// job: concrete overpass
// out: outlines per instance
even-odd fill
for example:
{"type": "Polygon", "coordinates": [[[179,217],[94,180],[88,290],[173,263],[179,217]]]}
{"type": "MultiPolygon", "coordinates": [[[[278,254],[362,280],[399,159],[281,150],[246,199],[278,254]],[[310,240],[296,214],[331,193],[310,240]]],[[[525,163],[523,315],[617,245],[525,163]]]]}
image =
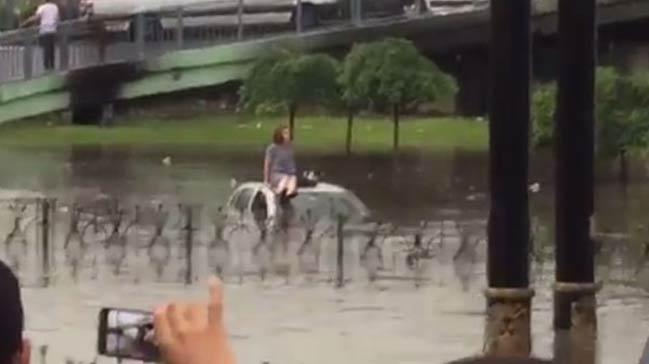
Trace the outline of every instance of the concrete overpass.
{"type": "MultiPolygon", "coordinates": [[[[194,49],[173,50],[160,48],[159,44],[150,44],[147,48],[137,47],[137,42],[116,46],[125,46],[124,59],[113,59],[103,63],[65,71],[53,72],[34,77],[0,83],[0,123],[66,109],[81,110],[112,102],[217,85],[243,78],[255,60],[274,48],[289,47],[306,51],[334,51],[348,48],[351,44],[389,36],[410,38],[431,57],[440,59],[440,63],[457,75],[462,89],[460,98],[478,100],[485,97],[476,89],[484,89],[484,73],[481,69],[486,63],[481,50],[486,48],[489,37],[489,9],[483,9],[446,15],[426,14],[367,20],[359,22],[329,26],[298,33],[290,31],[254,39],[233,38],[202,45],[194,49]]],[[[599,5],[600,26],[640,22],[649,19],[649,3],[645,0],[608,0],[599,5]]],[[[556,31],[556,5],[549,1],[536,2],[533,27],[536,38],[550,38],[556,31]]],[[[480,106],[466,104],[466,108],[479,112],[480,106]]]]}

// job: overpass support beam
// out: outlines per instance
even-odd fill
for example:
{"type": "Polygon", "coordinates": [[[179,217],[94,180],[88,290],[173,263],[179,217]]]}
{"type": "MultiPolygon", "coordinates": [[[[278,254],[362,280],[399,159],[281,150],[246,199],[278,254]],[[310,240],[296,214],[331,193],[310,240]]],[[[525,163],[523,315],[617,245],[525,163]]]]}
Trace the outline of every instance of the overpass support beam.
{"type": "Polygon", "coordinates": [[[556,182],[555,207],[556,229],[555,233],[556,255],[556,273],[554,317],[556,359],[558,363],[593,363],[595,359],[596,317],[596,292],[598,287],[594,282],[594,248],[590,233],[590,227],[594,210],[593,196],[594,184],[594,100],[596,53],[596,0],[559,0],[559,72],[557,110],[555,125],[555,178],[556,182]]]}
{"type": "Polygon", "coordinates": [[[484,350],[486,355],[505,356],[529,356],[531,349],[530,320],[533,291],[529,286],[528,264],[529,227],[528,196],[528,163],[530,103],[531,53],[531,0],[491,0],[491,41],[489,58],[490,90],[489,119],[490,147],[489,176],[491,202],[488,226],[488,256],[487,271],[489,287],[486,291],[487,311],[484,350]]]}
{"type": "Polygon", "coordinates": [[[350,0],[349,5],[350,3],[350,8],[351,20],[352,24],[356,26],[360,26],[362,23],[362,0],[350,0]]]}
{"type": "Polygon", "coordinates": [[[456,109],[462,116],[484,116],[488,109],[488,54],[486,48],[481,47],[478,49],[472,50],[461,53],[456,56],[455,62],[456,76],[459,86],[459,90],[456,99],[456,109]]]}

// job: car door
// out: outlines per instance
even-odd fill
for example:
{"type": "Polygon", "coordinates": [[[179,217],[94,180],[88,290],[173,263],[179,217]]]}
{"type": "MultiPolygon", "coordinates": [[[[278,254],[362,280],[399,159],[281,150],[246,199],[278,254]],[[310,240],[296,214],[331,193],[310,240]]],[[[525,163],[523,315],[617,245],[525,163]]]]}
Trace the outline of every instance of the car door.
{"type": "Polygon", "coordinates": [[[246,238],[255,228],[253,219],[251,218],[250,207],[256,188],[253,186],[242,186],[232,194],[227,204],[227,225],[224,231],[224,239],[234,243],[246,238]]]}
{"type": "Polygon", "coordinates": [[[252,197],[254,196],[255,188],[245,186],[234,192],[228,203],[228,216],[237,219],[244,219],[249,212],[249,208],[252,201],[252,197]]]}
{"type": "Polygon", "coordinates": [[[277,210],[278,209],[277,202],[275,195],[267,186],[261,186],[255,193],[251,207],[252,215],[254,216],[258,223],[262,221],[267,224],[267,227],[272,228],[274,223],[276,222],[277,210]]]}
{"type": "Polygon", "coordinates": [[[258,226],[264,225],[267,223],[269,216],[268,201],[265,195],[261,189],[258,189],[255,193],[252,202],[250,210],[253,217],[255,221],[258,226]]]}
{"type": "Polygon", "coordinates": [[[234,203],[238,198],[242,192],[242,188],[238,188],[229,197],[225,206],[225,212],[228,218],[228,220],[230,220],[235,217],[238,213],[234,205],[234,203]]]}

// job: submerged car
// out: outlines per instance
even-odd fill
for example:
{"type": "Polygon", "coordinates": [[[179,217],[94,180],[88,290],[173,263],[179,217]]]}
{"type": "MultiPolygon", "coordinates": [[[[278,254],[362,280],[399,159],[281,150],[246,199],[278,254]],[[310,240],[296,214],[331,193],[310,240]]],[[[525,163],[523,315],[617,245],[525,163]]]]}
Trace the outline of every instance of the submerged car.
{"type": "Polygon", "coordinates": [[[288,201],[281,201],[269,187],[261,182],[243,183],[235,189],[228,201],[223,212],[230,228],[223,231],[223,241],[229,241],[233,251],[239,250],[256,252],[266,242],[270,243],[269,247],[284,247],[284,252],[292,252],[303,259],[307,256],[312,256],[311,266],[316,266],[315,271],[332,273],[335,269],[339,246],[337,223],[339,217],[344,216],[344,223],[342,227],[343,241],[344,270],[346,277],[367,274],[357,262],[364,261],[363,267],[369,267],[374,272],[383,265],[383,258],[379,247],[374,244],[374,239],[380,225],[370,221],[370,212],[363,202],[352,192],[340,186],[319,182],[311,186],[298,187],[298,195],[288,201]]]}
{"type": "Polygon", "coordinates": [[[283,204],[276,194],[265,184],[257,182],[243,183],[235,189],[227,203],[225,212],[229,220],[239,221],[252,225],[257,225],[261,222],[268,223],[271,228],[279,223],[281,217],[290,211],[293,222],[298,222],[300,218],[314,221],[330,219],[334,219],[341,214],[348,224],[362,224],[368,221],[370,214],[364,203],[352,192],[342,187],[332,184],[321,182],[309,187],[298,187],[298,196],[283,204]]]}

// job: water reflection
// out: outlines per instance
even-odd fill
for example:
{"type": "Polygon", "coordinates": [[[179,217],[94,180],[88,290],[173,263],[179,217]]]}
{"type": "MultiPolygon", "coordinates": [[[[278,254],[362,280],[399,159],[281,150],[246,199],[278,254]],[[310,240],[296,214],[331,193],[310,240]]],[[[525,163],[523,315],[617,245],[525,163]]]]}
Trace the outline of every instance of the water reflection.
{"type": "MultiPolygon", "coordinates": [[[[25,296],[33,318],[29,326],[39,341],[50,344],[55,358],[73,355],[91,360],[92,347],[77,349],[43,328],[51,322],[35,312],[46,302],[53,307],[56,327],[93,337],[93,317],[99,305],[120,304],[93,286],[106,286],[122,295],[138,296],[131,304],[144,308],[161,298],[189,292],[177,285],[186,281],[190,260],[193,283],[210,273],[221,274],[229,283],[240,287],[232,293],[242,315],[257,318],[257,323],[236,319],[245,330],[235,334],[248,338],[239,344],[249,361],[297,362],[269,345],[291,352],[279,340],[291,341],[298,331],[274,330],[285,325],[318,329],[321,346],[304,344],[320,354],[324,347],[340,347],[363,362],[387,363],[406,358],[421,362],[434,358],[447,361],[478,351],[481,345],[483,298],[485,263],[484,227],[487,211],[486,154],[462,152],[406,155],[398,158],[386,156],[301,156],[300,165],[323,172],[325,179],[352,189],[371,209],[377,222],[387,223],[380,235],[349,247],[345,269],[349,279],[344,293],[334,293],[331,280],[336,264],[335,236],[305,221],[291,231],[290,254],[273,257],[272,250],[259,249],[260,229],[238,230],[221,220],[218,208],[231,192],[230,182],[260,179],[260,155],[233,155],[217,150],[160,150],[125,148],[84,148],[47,150],[0,150],[5,173],[0,176],[4,196],[15,196],[28,189],[58,198],[52,242],[52,289],[30,289],[41,283],[40,236],[35,208],[27,206],[16,234],[16,211],[9,208],[11,200],[0,202],[0,235],[5,241],[0,257],[14,263],[28,290],[25,296]],[[179,204],[196,206],[195,248],[188,257],[186,247],[186,219],[179,204]],[[386,344],[372,350],[354,336],[367,337],[379,332],[386,344]],[[356,323],[354,327],[319,317],[317,312],[337,312],[356,323]],[[272,308],[272,319],[253,305],[261,295],[272,308]],[[381,307],[370,312],[345,310],[350,307],[381,307]],[[299,323],[276,323],[279,317],[291,317],[299,323]],[[309,302],[311,310],[295,302],[309,302]],[[107,204],[115,198],[120,205],[107,204]],[[88,312],[82,319],[76,312],[88,312]],[[162,163],[168,155],[172,163],[162,163]],[[262,281],[260,266],[266,272],[262,281]]],[[[607,284],[600,296],[600,363],[636,362],[649,329],[649,304],[644,290],[649,291],[649,223],[646,219],[649,193],[644,161],[629,162],[629,184],[624,189],[618,182],[615,165],[599,164],[596,197],[597,221],[594,237],[598,241],[597,276],[607,284]]],[[[532,326],[542,334],[535,337],[535,353],[546,358],[552,356],[550,285],[553,279],[553,196],[551,155],[535,154],[530,180],[540,184],[540,191],[531,197],[534,241],[530,253],[532,276],[537,293],[532,326]]],[[[344,358],[322,355],[330,361],[344,358]]]]}
{"type": "Polygon", "coordinates": [[[226,278],[237,272],[241,282],[244,275],[259,274],[262,281],[268,273],[283,271],[287,277],[296,272],[331,275],[338,269],[338,238],[342,232],[344,268],[346,278],[359,280],[361,276],[373,281],[388,273],[392,278],[415,279],[417,285],[430,264],[450,264],[451,258],[455,267],[476,263],[475,245],[484,241],[484,227],[482,221],[428,221],[415,228],[378,224],[367,231],[337,227],[336,217],[323,216],[317,220],[309,219],[310,211],[270,230],[267,224],[250,224],[242,219],[212,218],[211,206],[191,206],[157,203],[130,205],[115,199],[100,197],[92,201],[71,203],[59,202],[57,211],[46,227],[41,225],[30,230],[22,221],[39,219],[36,208],[44,203],[39,199],[18,203],[11,200],[4,201],[7,217],[0,220],[0,229],[7,228],[6,250],[0,256],[9,262],[20,275],[33,276],[50,271],[44,267],[39,270],[21,269],[28,264],[33,267],[43,264],[59,266],[59,274],[77,281],[81,279],[97,279],[100,270],[107,269],[112,276],[129,276],[129,281],[172,281],[190,274],[184,281],[190,283],[213,272],[226,278]],[[45,263],[42,248],[52,252],[54,261],[45,263]],[[29,242],[25,238],[30,232],[36,237],[29,242]]]}

